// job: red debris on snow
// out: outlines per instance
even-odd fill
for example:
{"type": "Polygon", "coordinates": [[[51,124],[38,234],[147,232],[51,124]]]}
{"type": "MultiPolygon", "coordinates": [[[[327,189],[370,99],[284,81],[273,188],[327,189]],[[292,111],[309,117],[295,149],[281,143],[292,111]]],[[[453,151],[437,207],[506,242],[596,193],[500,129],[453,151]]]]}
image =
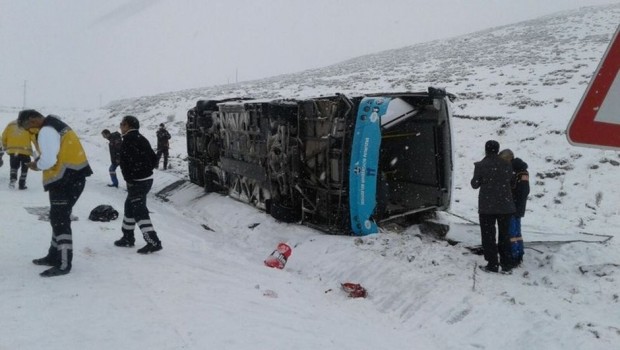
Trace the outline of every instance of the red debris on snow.
{"type": "Polygon", "coordinates": [[[365,298],[367,297],[367,293],[366,289],[359,284],[353,283],[342,283],[341,285],[343,290],[348,293],[348,296],[352,298],[365,298]]]}
{"type": "Polygon", "coordinates": [[[266,266],[274,268],[283,269],[288,259],[292,252],[292,248],[285,243],[279,243],[276,248],[271,254],[264,262],[266,266]]]}

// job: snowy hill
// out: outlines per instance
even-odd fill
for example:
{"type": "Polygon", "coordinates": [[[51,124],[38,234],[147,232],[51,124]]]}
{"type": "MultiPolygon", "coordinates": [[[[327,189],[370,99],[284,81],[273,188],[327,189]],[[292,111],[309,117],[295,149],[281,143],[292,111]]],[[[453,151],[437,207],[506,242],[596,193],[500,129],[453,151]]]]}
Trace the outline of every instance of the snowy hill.
{"type": "MultiPolygon", "coordinates": [[[[51,228],[21,208],[48,206],[38,174],[30,174],[28,191],[9,191],[6,176],[0,177],[0,232],[5,243],[0,248],[1,276],[0,349],[207,349],[561,349],[615,349],[620,339],[619,295],[620,273],[618,152],[571,147],[563,132],[604,50],[620,22],[620,4],[572,11],[443,41],[437,41],[361,57],[324,68],[237,84],[182,91],[115,102],[100,111],[40,111],[59,115],[78,131],[95,172],[74,211],[74,268],[68,276],[42,280],[31,260],[46,252],[51,228]],[[199,99],[239,96],[268,97],[302,97],[322,94],[422,90],[431,85],[442,86],[459,97],[454,106],[455,188],[452,213],[477,222],[477,192],[469,187],[474,162],[482,158],[484,142],[492,137],[530,164],[532,191],[523,223],[524,238],[528,243],[524,264],[510,276],[485,274],[475,268],[484,261],[466,247],[479,241],[479,227],[445,213],[441,219],[453,222],[450,235],[462,242],[455,245],[426,234],[417,226],[360,238],[327,235],[303,226],[278,223],[261,211],[215,194],[205,195],[199,187],[185,183],[170,191],[163,189],[188,177],[184,136],[185,113],[199,99]],[[107,188],[108,147],[100,135],[102,128],[115,129],[125,114],[134,114],[142,121],[142,132],[154,143],[156,125],[165,121],[172,133],[172,171],[156,171],[154,193],[164,190],[159,196],[148,197],[154,224],[163,241],[164,250],[146,257],[111,245],[120,235],[120,222],[94,223],[85,219],[97,204],[110,204],[121,210],[126,192],[107,188]],[[284,270],[271,270],[261,263],[280,241],[291,243],[294,252],[284,270]],[[367,299],[349,299],[339,288],[342,282],[359,282],[370,292],[367,299]]],[[[3,111],[0,120],[4,126],[18,111],[3,111]]]]}

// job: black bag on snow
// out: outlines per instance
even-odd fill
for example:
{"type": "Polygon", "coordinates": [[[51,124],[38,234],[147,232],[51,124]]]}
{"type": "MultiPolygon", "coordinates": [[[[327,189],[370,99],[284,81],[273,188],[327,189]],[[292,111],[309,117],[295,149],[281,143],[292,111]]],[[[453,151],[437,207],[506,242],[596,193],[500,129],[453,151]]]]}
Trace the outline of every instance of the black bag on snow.
{"type": "Polygon", "coordinates": [[[99,205],[92,210],[89,215],[89,220],[94,221],[99,221],[106,222],[117,219],[119,214],[112,206],[108,205],[99,205]]]}

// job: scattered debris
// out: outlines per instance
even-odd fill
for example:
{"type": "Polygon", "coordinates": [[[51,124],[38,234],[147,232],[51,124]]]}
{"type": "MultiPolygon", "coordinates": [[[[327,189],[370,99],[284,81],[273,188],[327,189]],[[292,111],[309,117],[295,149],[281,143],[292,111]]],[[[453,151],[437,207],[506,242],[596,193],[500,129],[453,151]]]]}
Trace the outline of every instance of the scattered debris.
{"type": "Polygon", "coordinates": [[[278,294],[275,291],[271,290],[268,289],[268,290],[263,291],[263,296],[271,298],[278,298],[278,294]]]}
{"type": "Polygon", "coordinates": [[[367,297],[367,293],[366,289],[359,284],[354,283],[350,283],[346,282],[348,283],[342,283],[341,286],[343,290],[347,293],[349,297],[354,298],[365,298],[367,297]]]}
{"type": "Polygon", "coordinates": [[[474,265],[473,270],[473,274],[472,278],[473,280],[472,291],[474,291],[475,293],[476,287],[476,273],[478,266],[477,262],[475,262],[474,265]]]}
{"type": "Polygon", "coordinates": [[[587,274],[591,273],[598,277],[602,277],[614,274],[620,265],[620,264],[606,263],[607,264],[588,265],[580,266],[579,269],[582,274],[587,274]]]}
{"type": "Polygon", "coordinates": [[[264,262],[266,266],[274,268],[283,269],[285,266],[288,259],[292,252],[292,248],[288,244],[284,243],[279,243],[276,248],[271,254],[264,262]]]}

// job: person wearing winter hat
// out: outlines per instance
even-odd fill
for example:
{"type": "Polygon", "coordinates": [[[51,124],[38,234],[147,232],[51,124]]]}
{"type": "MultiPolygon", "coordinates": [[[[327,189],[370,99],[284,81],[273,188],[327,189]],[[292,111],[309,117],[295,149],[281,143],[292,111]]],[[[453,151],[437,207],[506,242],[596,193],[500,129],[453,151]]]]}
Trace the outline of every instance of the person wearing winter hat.
{"type": "Polygon", "coordinates": [[[500,265],[503,273],[508,273],[513,269],[509,232],[510,217],[515,213],[515,207],[512,197],[511,189],[512,169],[509,163],[499,157],[499,143],[494,140],[488,140],[485,145],[485,156],[481,161],[474,163],[474,173],[471,182],[472,189],[479,189],[478,204],[478,209],[481,232],[481,239],[484,255],[487,265],[481,268],[488,272],[499,272],[500,265]],[[497,226],[497,241],[496,238],[496,224],[497,226]]]}
{"type": "Polygon", "coordinates": [[[509,231],[511,243],[511,250],[514,266],[518,266],[523,262],[524,250],[521,228],[521,218],[524,217],[527,199],[530,191],[528,165],[523,160],[514,157],[514,153],[509,149],[500,151],[499,156],[511,164],[513,170],[513,174],[511,186],[513,200],[516,208],[515,214],[511,217],[509,231]]]}
{"type": "Polygon", "coordinates": [[[163,153],[164,158],[163,163],[163,168],[165,171],[168,167],[169,145],[169,141],[171,137],[170,133],[166,130],[165,125],[161,123],[156,133],[157,139],[157,169],[159,166],[159,162],[163,153]]]}

